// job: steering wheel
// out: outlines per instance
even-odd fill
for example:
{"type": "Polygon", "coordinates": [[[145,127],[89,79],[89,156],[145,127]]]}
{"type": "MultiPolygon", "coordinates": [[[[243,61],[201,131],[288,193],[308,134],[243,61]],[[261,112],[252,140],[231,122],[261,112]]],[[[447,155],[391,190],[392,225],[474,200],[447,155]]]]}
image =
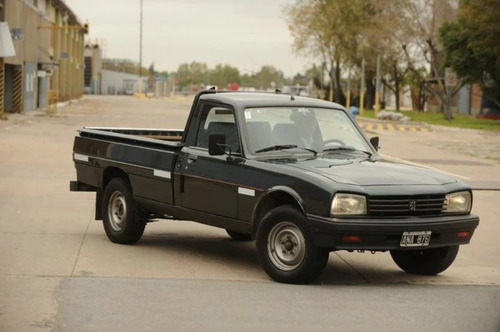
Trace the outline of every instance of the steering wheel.
{"type": "Polygon", "coordinates": [[[333,139],[328,139],[323,142],[324,147],[325,146],[331,143],[335,143],[339,145],[345,146],[346,145],[342,140],[335,138],[331,138],[333,139]]]}

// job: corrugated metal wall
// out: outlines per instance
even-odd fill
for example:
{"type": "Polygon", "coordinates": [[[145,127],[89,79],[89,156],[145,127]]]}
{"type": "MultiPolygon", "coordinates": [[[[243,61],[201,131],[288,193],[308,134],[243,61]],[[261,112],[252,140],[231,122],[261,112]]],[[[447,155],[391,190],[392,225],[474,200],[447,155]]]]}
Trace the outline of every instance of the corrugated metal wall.
{"type": "Polygon", "coordinates": [[[14,48],[15,46],[16,56],[12,57],[5,58],[5,63],[16,65],[22,65],[24,60],[24,37],[25,5],[22,1],[16,0],[7,0],[5,6],[5,19],[8,23],[11,30],[11,34],[14,30],[18,33],[14,33],[13,40],[14,48]]]}
{"type": "Polygon", "coordinates": [[[48,93],[53,90],[60,101],[79,98],[83,95],[83,47],[84,41],[83,30],[77,28],[82,26],[70,8],[61,0],[6,0],[4,9],[5,19],[9,24],[13,38],[13,42],[16,53],[14,57],[5,58],[5,63],[12,74],[9,80],[5,79],[3,96],[8,96],[8,103],[13,106],[9,110],[18,112],[43,107],[48,93]]]}
{"type": "MultiPolygon", "coordinates": [[[[0,56],[0,119],[1,121],[4,117],[4,108],[5,82],[4,58],[0,56]]],[[[4,10],[5,0],[0,0],[0,21],[4,21],[5,12],[4,10]]]]}

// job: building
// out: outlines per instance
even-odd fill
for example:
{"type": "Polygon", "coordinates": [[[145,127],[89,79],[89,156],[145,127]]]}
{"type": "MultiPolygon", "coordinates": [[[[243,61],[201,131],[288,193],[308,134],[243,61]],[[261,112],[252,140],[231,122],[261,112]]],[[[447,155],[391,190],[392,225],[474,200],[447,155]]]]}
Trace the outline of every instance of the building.
{"type": "MultiPolygon", "coordinates": [[[[101,74],[102,78],[102,88],[100,92],[101,94],[110,95],[133,95],[139,93],[139,76],[135,74],[120,72],[109,70],[102,70],[101,74]]],[[[142,92],[146,92],[143,87],[147,87],[148,81],[148,77],[142,77],[142,92]]]]}
{"type": "Polygon", "coordinates": [[[62,0],[0,0],[0,22],[5,21],[8,26],[16,55],[0,58],[0,115],[6,112],[23,112],[46,107],[54,101],[64,101],[80,98],[83,92],[84,58],[83,60],[84,35],[89,27],[86,23],[82,24],[77,17],[62,0]]]}
{"type": "Polygon", "coordinates": [[[84,49],[84,61],[85,65],[84,76],[84,94],[101,94],[102,70],[102,49],[98,44],[94,44],[88,43],[84,49]]]}

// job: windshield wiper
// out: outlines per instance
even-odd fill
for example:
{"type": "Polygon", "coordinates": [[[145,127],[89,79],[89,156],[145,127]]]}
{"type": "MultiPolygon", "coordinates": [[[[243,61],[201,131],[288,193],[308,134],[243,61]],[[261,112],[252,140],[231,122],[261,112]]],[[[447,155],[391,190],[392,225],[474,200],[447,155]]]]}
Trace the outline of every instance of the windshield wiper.
{"type": "Polygon", "coordinates": [[[257,150],[255,153],[265,152],[277,150],[283,150],[295,148],[298,146],[296,145],[273,145],[275,146],[271,146],[257,150]]]}
{"type": "Polygon", "coordinates": [[[284,150],[296,148],[302,149],[314,153],[314,156],[316,156],[318,152],[312,149],[299,147],[296,145],[276,145],[272,146],[260,149],[254,152],[257,153],[272,151],[279,150],[284,150]]]}
{"type": "Polygon", "coordinates": [[[329,148],[323,150],[322,152],[342,151],[353,152],[360,152],[365,154],[369,156],[370,158],[372,155],[372,153],[367,151],[355,149],[355,148],[347,146],[339,146],[335,147],[329,148]]]}

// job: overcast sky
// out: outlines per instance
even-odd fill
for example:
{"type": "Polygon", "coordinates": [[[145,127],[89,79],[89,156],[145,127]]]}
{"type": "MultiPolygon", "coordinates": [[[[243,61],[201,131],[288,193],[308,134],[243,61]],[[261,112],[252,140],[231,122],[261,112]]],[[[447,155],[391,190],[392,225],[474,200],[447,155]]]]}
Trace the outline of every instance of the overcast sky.
{"type": "MultiPolygon", "coordinates": [[[[271,65],[279,69],[288,77],[304,72],[313,62],[309,59],[294,55],[292,49],[293,39],[289,31],[282,8],[286,4],[293,4],[295,0],[143,0],[143,20],[142,65],[147,68],[154,61],[156,70],[176,71],[180,64],[194,61],[206,63],[212,69],[217,64],[226,64],[238,68],[241,74],[256,72],[264,65],[271,65]]],[[[82,22],[88,20],[90,26],[88,38],[93,42],[97,41],[103,46],[106,58],[126,58],[139,62],[140,0],[66,0],[67,4],[82,22]]]]}

